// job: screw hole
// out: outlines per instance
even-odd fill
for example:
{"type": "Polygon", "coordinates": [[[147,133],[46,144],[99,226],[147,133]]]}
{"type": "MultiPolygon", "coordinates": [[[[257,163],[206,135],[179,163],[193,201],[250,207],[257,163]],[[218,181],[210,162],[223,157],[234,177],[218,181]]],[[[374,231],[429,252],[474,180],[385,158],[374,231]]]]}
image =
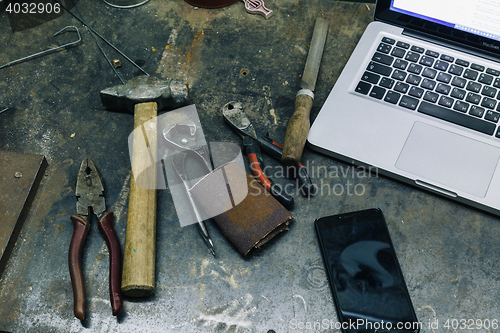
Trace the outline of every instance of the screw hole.
{"type": "Polygon", "coordinates": [[[245,76],[246,75],[247,75],[249,71],[246,69],[242,69],[241,71],[241,75],[245,76]]]}

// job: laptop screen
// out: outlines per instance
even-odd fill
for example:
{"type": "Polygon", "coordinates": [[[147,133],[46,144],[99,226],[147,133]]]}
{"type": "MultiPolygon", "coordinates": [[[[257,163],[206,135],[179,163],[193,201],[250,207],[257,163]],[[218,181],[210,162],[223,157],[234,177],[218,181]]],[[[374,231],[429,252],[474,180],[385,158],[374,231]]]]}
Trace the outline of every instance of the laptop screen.
{"type": "Polygon", "coordinates": [[[422,38],[431,39],[462,50],[466,49],[477,55],[500,60],[500,0],[377,0],[375,15],[375,20],[381,21],[404,28],[405,34],[418,35],[422,38]]]}
{"type": "Polygon", "coordinates": [[[391,6],[391,10],[406,14],[453,28],[500,41],[500,0],[477,0],[473,1],[467,0],[421,0],[417,1],[411,0],[392,0],[391,6]]]}

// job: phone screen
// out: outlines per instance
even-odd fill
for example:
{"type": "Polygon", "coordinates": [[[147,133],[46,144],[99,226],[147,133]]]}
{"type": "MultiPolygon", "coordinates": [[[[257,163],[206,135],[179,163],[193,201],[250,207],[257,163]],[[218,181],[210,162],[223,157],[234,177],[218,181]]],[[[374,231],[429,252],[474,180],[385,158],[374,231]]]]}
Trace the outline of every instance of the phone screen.
{"type": "Polygon", "coordinates": [[[338,326],[344,333],[364,332],[418,332],[420,327],[414,311],[382,212],[378,209],[367,210],[325,217],[316,220],[315,225],[330,285],[340,321],[338,326]]]}

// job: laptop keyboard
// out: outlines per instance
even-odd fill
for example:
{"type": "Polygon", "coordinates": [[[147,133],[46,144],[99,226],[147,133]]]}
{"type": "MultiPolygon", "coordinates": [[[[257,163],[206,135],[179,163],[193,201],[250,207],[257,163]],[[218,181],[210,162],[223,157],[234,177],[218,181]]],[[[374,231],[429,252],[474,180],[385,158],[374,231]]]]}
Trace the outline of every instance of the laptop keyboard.
{"type": "Polygon", "coordinates": [[[407,109],[428,115],[490,135],[500,138],[500,129],[496,129],[500,119],[500,69],[486,68],[485,66],[460,59],[428,49],[390,38],[384,36],[354,91],[407,109]]]}

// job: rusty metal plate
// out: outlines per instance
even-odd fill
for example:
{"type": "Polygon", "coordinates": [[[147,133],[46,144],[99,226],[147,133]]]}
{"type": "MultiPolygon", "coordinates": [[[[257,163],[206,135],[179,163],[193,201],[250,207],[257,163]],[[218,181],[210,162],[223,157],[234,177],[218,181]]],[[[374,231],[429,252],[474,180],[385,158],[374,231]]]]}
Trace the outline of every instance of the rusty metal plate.
{"type": "Polygon", "coordinates": [[[14,246],[37,190],[46,168],[47,164],[45,157],[38,155],[4,151],[0,151],[0,254],[0,276],[1,276],[14,246]]]}

